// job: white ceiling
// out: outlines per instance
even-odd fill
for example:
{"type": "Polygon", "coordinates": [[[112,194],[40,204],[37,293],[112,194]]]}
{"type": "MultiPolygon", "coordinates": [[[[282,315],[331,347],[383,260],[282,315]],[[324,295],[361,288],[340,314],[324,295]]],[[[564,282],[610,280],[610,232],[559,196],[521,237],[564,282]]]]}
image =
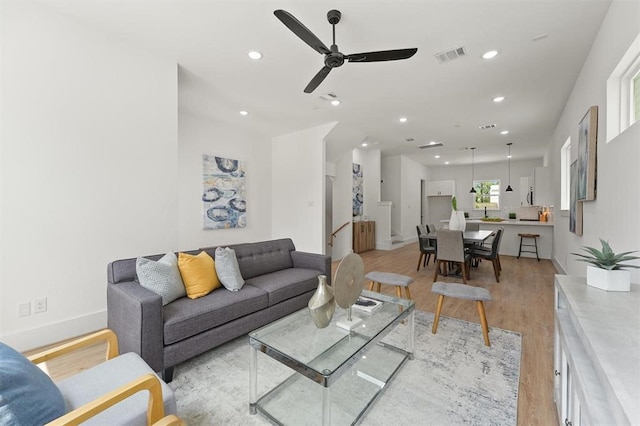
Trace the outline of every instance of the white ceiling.
{"type": "Polygon", "coordinates": [[[359,146],[364,138],[384,155],[403,154],[425,165],[464,164],[472,162],[469,147],[475,147],[475,162],[505,160],[508,142],[512,142],[513,160],[542,157],[569,94],[609,6],[611,0],[381,0],[375,1],[259,0],[41,0],[44,4],[110,35],[176,61],[180,66],[180,109],[228,124],[246,127],[266,136],[275,136],[333,121],[341,123],[329,140],[331,156],[359,146]],[[417,47],[419,52],[409,60],[377,63],[347,63],[333,71],[311,95],[302,91],[323,65],[323,57],[299,39],[272,14],[276,8],[290,12],[330,47],[331,27],[326,18],[327,11],[334,8],[342,11],[342,19],[336,27],[336,42],[342,54],[417,47]],[[440,65],[433,54],[464,45],[468,55],[440,65]],[[319,96],[333,92],[343,103],[335,108],[319,96]],[[443,142],[444,147],[421,150],[416,147],[434,140],[443,142]],[[495,48],[501,53],[493,60],[482,60],[481,54],[495,48]],[[246,53],[254,48],[265,55],[260,61],[250,60],[246,53]],[[500,105],[491,101],[498,94],[507,97],[500,105]],[[479,125],[496,124],[494,129],[480,130],[479,125]],[[407,123],[399,124],[400,116],[408,117],[407,123]],[[243,118],[238,111],[247,110],[250,114],[243,118]],[[505,136],[498,134],[502,129],[511,131],[505,136]]]}

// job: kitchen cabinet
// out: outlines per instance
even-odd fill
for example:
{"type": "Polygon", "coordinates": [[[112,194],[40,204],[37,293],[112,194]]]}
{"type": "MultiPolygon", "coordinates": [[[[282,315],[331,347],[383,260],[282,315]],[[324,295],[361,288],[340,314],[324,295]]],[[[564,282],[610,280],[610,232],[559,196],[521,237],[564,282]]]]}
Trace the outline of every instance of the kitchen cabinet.
{"type": "Polygon", "coordinates": [[[529,185],[533,187],[533,205],[546,206],[552,205],[553,203],[551,191],[550,174],[548,167],[535,167],[532,172],[532,176],[529,185]]]}
{"type": "Polygon", "coordinates": [[[358,222],[353,222],[353,249],[354,253],[358,253],[375,249],[375,221],[360,221],[358,222]]]}
{"type": "Polygon", "coordinates": [[[427,196],[455,196],[455,180],[443,180],[441,181],[432,181],[428,182],[427,189],[427,196]]]}
{"type": "Polygon", "coordinates": [[[535,167],[532,171],[531,176],[520,177],[520,204],[524,206],[530,205],[545,206],[553,205],[551,189],[550,176],[549,168],[545,167],[535,167]]]}
{"type": "Polygon", "coordinates": [[[636,401],[640,391],[640,384],[635,373],[640,363],[640,342],[635,338],[640,322],[640,314],[636,308],[640,303],[640,286],[633,283],[631,291],[623,294],[618,292],[608,292],[586,285],[585,278],[562,275],[555,275],[555,301],[553,395],[556,405],[560,425],[625,425],[640,424],[640,408],[636,401]]]}

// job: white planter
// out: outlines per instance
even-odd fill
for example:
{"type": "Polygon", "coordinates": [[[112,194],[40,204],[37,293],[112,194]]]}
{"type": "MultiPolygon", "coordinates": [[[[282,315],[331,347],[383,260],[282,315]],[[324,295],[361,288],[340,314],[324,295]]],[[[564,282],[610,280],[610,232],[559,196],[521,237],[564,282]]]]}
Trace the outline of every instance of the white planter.
{"type": "Polygon", "coordinates": [[[607,270],[588,265],[587,268],[587,285],[607,291],[630,291],[630,271],[626,270],[607,270]]]}
{"type": "Polygon", "coordinates": [[[449,230],[459,230],[464,231],[466,227],[466,220],[464,216],[464,211],[452,211],[449,223],[449,230]]]}

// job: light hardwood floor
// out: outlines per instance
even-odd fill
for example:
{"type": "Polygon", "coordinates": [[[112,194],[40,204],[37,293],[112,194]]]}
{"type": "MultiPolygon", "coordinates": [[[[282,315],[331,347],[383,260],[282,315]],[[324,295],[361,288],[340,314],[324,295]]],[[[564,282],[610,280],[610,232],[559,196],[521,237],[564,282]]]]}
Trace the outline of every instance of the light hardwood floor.
{"type": "MultiPolygon", "coordinates": [[[[553,385],[553,331],[554,275],[556,271],[551,261],[502,256],[502,273],[499,284],[495,280],[492,265],[488,262],[482,262],[478,268],[472,268],[470,284],[486,288],[491,292],[493,300],[485,304],[489,326],[516,331],[522,334],[522,354],[518,409],[518,425],[553,425],[558,423],[552,395],[553,385]]],[[[417,242],[392,251],[375,250],[361,253],[365,266],[365,273],[374,270],[397,273],[413,277],[414,281],[410,288],[417,309],[434,313],[437,298],[430,292],[435,270],[433,262],[416,272],[419,253],[417,242]]],[[[47,365],[49,372],[56,380],[100,362],[103,355],[103,348],[95,347],[84,352],[47,365]]],[[[474,302],[445,298],[442,315],[474,322],[480,322],[474,302]]],[[[381,286],[384,293],[394,294],[394,287],[381,286]]],[[[438,277],[438,281],[453,282],[462,282],[458,279],[438,277]]],[[[333,270],[338,266],[334,261],[333,270]]]]}

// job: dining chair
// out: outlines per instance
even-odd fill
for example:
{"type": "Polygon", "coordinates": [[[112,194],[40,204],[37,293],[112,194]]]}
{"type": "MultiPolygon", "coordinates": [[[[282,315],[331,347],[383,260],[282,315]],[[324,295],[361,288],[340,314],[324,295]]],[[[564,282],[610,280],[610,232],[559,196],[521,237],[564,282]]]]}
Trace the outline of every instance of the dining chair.
{"type": "Polygon", "coordinates": [[[480,229],[480,224],[478,223],[472,223],[466,222],[465,229],[465,231],[479,231],[480,229]]]}
{"type": "Polygon", "coordinates": [[[495,277],[497,282],[499,282],[499,278],[501,271],[501,266],[499,256],[499,250],[500,246],[501,238],[504,228],[501,228],[496,231],[490,250],[480,247],[474,248],[473,255],[474,259],[491,260],[494,270],[495,277]]]}
{"type": "Polygon", "coordinates": [[[465,250],[463,236],[463,232],[458,230],[446,230],[442,229],[437,231],[436,235],[437,245],[437,263],[433,281],[437,281],[438,275],[447,275],[448,263],[457,264],[461,270],[463,281],[466,285],[470,273],[471,257],[471,253],[465,250]]]}
{"type": "Polygon", "coordinates": [[[417,267],[417,271],[419,271],[421,261],[423,263],[423,267],[426,267],[432,255],[434,256],[434,263],[437,256],[436,251],[436,247],[431,245],[428,239],[419,237],[422,235],[426,235],[428,232],[427,225],[417,225],[418,240],[420,252],[420,255],[417,267]]]}

